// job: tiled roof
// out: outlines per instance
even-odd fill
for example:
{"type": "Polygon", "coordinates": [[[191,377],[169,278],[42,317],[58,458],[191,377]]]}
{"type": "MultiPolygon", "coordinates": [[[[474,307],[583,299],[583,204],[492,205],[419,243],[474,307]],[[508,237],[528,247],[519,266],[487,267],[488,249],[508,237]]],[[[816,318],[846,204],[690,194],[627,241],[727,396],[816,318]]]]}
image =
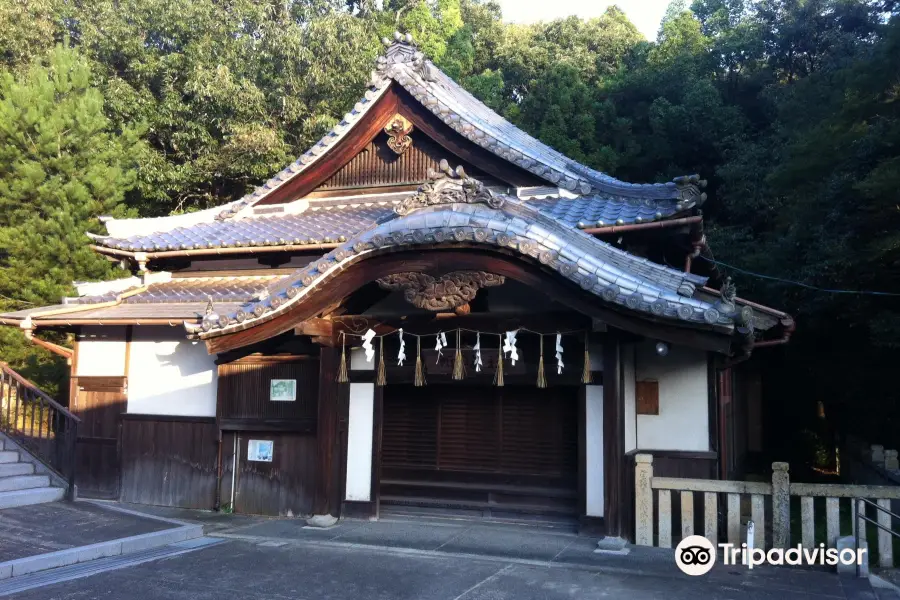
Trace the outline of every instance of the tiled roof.
{"type": "MultiPolygon", "coordinates": [[[[124,304],[207,302],[210,298],[215,302],[246,302],[273,283],[281,279],[285,274],[259,276],[193,277],[177,278],[149,285],[145,291],[122,300],[124,304]]],[[[120,294],[116,292],[109,292],[105,294],[78,298],[71,304],[89,304],[113,301],[120,294]]]]}
{"type": "MultiPolygon", "coordinates": [[[[301,245],[343,242],[391,215],[396,204],[391,202],[368,202],[364,203],[319,206],[313,205],[300,214],[281,214],[203,223],[147,235],[138,235],[123,239],[111,238],[97,239],[98,243],[110,248],[128,251],[154,252],[196,249],[301,245]]],[[[587,227],[647,222],[671,217],[680,211],[675,201],[659,201],[603,196],[585,196],[573,198],[558,197],[528,200],[529,205],[567,225],[587,227]]]]}
{"type": "Polygon", "coordinates": [[[249,302],[233,313],[218,310],[203,320],[202,327],[192,326],[187,329],[203,338],[240,330],[275,317],[320,288],[329,277],[354,263],[393,247],[463,243],[510,249],[537,261],[596,296],[598,301],[625,311],[644,313],[647,317],[715,328],[747,335],[753,311],[748,308],[707,301],[694,297],[698,287],[706,283],[706,278],[669,268],[627,253],[572,227],[528,202],[508,196],[494,195],[474,180],[448,176],[426,184],[395,213],[290,276],[271,285],[265,298],[249,302]]]}
{"type": "Polygon", "coordinates": [[[549,198],[538,200],[531,200],[527,202],[543,213],[571,226],[590,227],[598,227],[648,222],[668,218],[680,212],[674,201],[658,201],[643,199],[590,196],[570,199],[560,198],[549,198]]]}
{"type": "MultiPolygon", "coordinates": [[[[147,303],[140,304],[124,303],[113,306],[102,306],[95,309],[49,315],[41,318],[40,313],[61,309],[72,308],[72,304],[56,305],[1,314],[0,318],[8,320],[23,320],[30,316],[35,324],[39,324],[43,321],[71,321],[75,322],[123,319],[138,321],[142,319],[171,319],[173,325],[180,324],[182,321],[200,319],[206,314],[207,301],[191,302],[147,303]]],[[[217,311],[233,311],[239,309],[242,303],[238,302],[226,302],[213,305],[217,311]]]]}
{"type": "Polygon", "coordinates": [[[141,288],[140,284],[125,290],[113,290],[105,293],[68,299],[65,304],[29,309],[2,314],[0,317],[13,320],[31,318],[38,324],[42,320],[55,320],[152,319],[172,319],[174,323],[183,319],[198,319],[205,315],[209,300],[213,301],[215,310],[236,310],[243,304],[261,296],[269,287],[288,275],[284,272],[277,272],[270,275],[200,277],[190,277],[166,279],[169,275],[165,273],[155,275],[166,275],[161,281],[147,285],[146,289],[132,295],[127,294],[141,288]],[[82,309],[82,305],[106,304],[93,309],[82,309]],[[114,305],[108,304],[119,301],[114,305]]]}

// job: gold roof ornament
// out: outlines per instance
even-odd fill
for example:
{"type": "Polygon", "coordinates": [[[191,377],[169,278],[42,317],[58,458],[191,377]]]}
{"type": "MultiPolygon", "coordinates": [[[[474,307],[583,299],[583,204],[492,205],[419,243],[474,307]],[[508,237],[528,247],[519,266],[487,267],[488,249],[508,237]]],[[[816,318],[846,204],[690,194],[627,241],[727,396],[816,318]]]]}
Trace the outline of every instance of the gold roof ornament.
{"type": "Polygon", "coordinates": [[[389,122],[384,128],[384,132],[388,135],[387,143],[390,149],[399,155],[403,154],[413,145],[413,140],[409,135],[413,129],[413,124],[403,116],[398,113],[393,116],[389,122]]]}

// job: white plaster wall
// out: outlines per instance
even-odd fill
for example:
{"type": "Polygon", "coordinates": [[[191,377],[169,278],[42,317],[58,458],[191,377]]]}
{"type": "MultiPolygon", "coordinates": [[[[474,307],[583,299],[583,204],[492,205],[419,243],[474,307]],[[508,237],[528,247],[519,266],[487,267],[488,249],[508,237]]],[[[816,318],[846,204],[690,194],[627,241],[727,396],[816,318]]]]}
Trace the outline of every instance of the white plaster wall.
{"type": "Polygon", "coordinates": [[[623,378],[624,414],[625,452],[629,452],[637,448],[637,420],[636,416],[635,387],[635,348],[634,344],[622,345],[621,352],[623,378]]]}
{"type": "Polygon", "coordinates": [[[180,416],[212,417],[216,415],[217,369],[214,356],[208,354],[204,343],[187,340],[181,328],[136,326],[133,330],[128,371],[128,413],[180,416]]]}
{"type": "Polygon", "coordinates": [[[708,383],[707,356],[705,352],[671,345],[668,356],[660,357],[655,353],[654,342],[648,341],[637,345],[635,357],[635,380],[657,380],[659,384],[659,415],[637,415],[637,445],[641,449],[709,451],[708,418],[708,383]]]}
{"type": "Polygon", "coordinates": [[[126,352],[125,327],[85,327],[78,336],[78,344],[76,366],[76,376],[124,376],[126,372],[125,366],[126,352]]]}
{"type": "Polygon", "coordinates": [[[603,387],[599,385],[586,385],[585,390],[585,434],[586,456],[586,515],[600,517],[604,516],[604,472],[603,449],[603,387]]]}
{"type": "Polygon", "coordinates": [[[345,499],[349,501],[371,501],[371,477],[373,454],[374,396],[374,383],[350,383],[346,485],[345,499]]]}
{"type": "Polygon", "coordinates": [[[376,351],[376,354],[370,362],[366,360],[365,351],[361,348],[353,348],[349,350],[349,369],[357,371],[370,371],[375,369],[379,341],[373,339],[373,347],[376,351]]]}

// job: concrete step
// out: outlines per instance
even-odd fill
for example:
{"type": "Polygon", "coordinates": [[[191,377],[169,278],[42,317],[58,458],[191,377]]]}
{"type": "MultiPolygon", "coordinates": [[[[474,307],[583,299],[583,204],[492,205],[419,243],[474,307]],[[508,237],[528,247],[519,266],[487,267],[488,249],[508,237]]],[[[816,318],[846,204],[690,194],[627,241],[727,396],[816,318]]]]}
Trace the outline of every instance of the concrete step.
{"type": "Polygon", "coordinates": [[[0,464],[4,464],[15,463],[19,461],[19,452],[11,450],[0,451],[0,464]]]}
{"type": "Polygon", "coordinates": [[[0,464],[0,478],[11,477],[23,475],[30,475],[34,473],[34,465],[30,463],[20,462],[14,463],[0,464]]]}
{"type": "Polygon", "coordinates": [[[64,498],[64,492],[63,488],[49,487],[36,488],[21,490],[0,492],[0,509],[37,504],[59,501],[64,498]]]}
{"type": "Polygon", "coordinates": [[[50,480],[48,475],[22,475],[20,476],[4,477],[0,479],[0,492],[46,487],[50,487],[50,480]]]}

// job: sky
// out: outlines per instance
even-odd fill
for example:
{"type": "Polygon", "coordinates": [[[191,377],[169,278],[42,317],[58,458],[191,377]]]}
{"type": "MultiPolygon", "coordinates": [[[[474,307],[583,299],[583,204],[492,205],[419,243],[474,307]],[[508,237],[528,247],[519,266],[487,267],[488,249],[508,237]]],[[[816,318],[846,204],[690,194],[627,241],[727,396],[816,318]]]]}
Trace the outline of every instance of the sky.
{"type": "Polygon", "coordinates": [[[498,0],[502,8],[504,20],[514,22],[527,23],[542,20],[546,21],[573,15],[585,18],[600,16],[611,4],[618,5],[648,40],[655,40],[659,26],[670,0],[619,0],[615,1],[595,0],[498,0]]]}

